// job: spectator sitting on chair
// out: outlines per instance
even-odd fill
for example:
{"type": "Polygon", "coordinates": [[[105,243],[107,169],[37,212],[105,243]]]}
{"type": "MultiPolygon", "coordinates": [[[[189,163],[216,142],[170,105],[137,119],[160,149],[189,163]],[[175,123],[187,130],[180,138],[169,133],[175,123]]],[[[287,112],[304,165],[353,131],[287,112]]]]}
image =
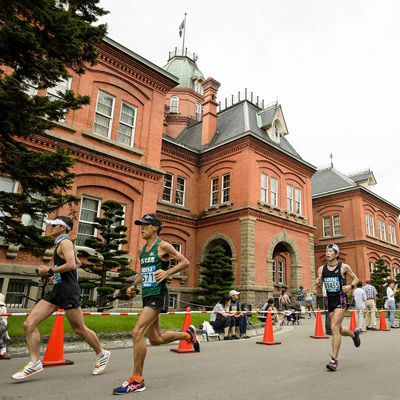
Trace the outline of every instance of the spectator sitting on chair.
{"type": "MultiPolygon", "coordinates": [[[[262,306],[261,310],[263,311],[267,310],[265,311],[271,310],[269,311],[274,311],[276,312],[271,314],[272,318],[272,323],[275,324],[279,325],[282,324],[279,318],[279,316],[275,307],[274,306],[274,300],[273,298],[269,298],[267,302],[262,306]]],[[[263,315],[266,319],[267,315],[266,312],[265,314],[264,312],[263,315]]]]}
{"type": "Polygon", "coordinates": [[[229,296],[231,296],[231,302],[229,310],[233,315],[236,327],[239,326],[240,333],[239,337],[247,339],[251,338],[247,335],[247,321],[246,316],[241,313],[240,309],[240,305],[238,301],[238,296],[240,292],[234,291],[236,290],[232,290],[229,292],[229,296]]]}
{"type": "Polygon", "coordinates": [[[231,302],[231,296],[228,294],[223,294],[220,302],[216,304],[210,317],[210,323],[213,328],[217,329],[224,328],[224,340],[240,339],[235,333],[235,322],[229,311],[230,306],[231,302]],[[231,329],[232,336],[229,335],[229,329],[231,329]]]}

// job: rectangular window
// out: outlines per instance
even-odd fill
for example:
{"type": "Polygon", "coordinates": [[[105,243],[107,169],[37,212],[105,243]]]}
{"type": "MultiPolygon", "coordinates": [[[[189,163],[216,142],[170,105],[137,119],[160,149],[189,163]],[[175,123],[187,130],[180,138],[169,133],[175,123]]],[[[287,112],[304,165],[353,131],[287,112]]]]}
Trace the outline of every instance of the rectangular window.
{"type": "Polygon", "coordinates": [[[9,178],[5,177],[0,177],[0,191],[6,192],[9,193],[14,193],[16,190],[16,182],[9,178]]]}
{"type": "Polygon", "coordinates": [[[291,212],[293,212],[293,186],[292,186],[288,184],[287,187],[287,209],[291,212]]]}
{"type": "Polygon", "coordinates": [[[176,189],[175,200],[176,204],[184,206],[185,202],[185,195],[186,179],[178,176],[177,179],[176,185],[176,189]]]}
{"type": "MultiPolygon", "coordinates": [[[[59,82],[54,87],[50,88],[47,89],[47,97],[52,100],[57,100],[61,99],[59,92],[64,93],[68,90],[69,90],[71,86],[72,79],[71,77],[69,78],[63,79],[59,82]]],[[[60,121],[65,122],[65,117],[60,119],[60,121]]],[[[65,114],[66,112],[68,110],[65,110],[65,114]]]]}
{"type": "Polygon", "coordinates": [[[222,176],[222,202],[228,202],[230,199],[230,174],[227,174],[222,176]]]}
{"type": "Polygon", "coordinates": [[[340,221],[340,216],[338,215],[334,215],[332,216],[333,230],[333,235],[336,236],[337,236],[341,234],[340,221]]]}
{"type": "Polygon", "coordinates": [[[162,197],[163,201],[172,202],[172,193],[173,179],[173,175],[171,174],[165,174],[164,176],[163,191],[163,195],[162,197]]]}
{"type": "Polygon", "coordinates": [[[98,199],[82,196],[80,215],[78,225],[77,237],[76,244],[78,246],[85,246],[86,240],[94,238],[98,234],[93,224],[95,222],[95,218],[99,216],[100,212],[101,201],[98,199]]]}
{"type": "Polygon", "coordinates": [[[98,94],[95,117],[94,121],[93,132],[100,135],[109,138],[112,125],[112,119],[114,107],[114,97],[104,92],[100,91],[99,90],[98,94]]]}
{"type": "Polygon", "coordinates": [[[268,203],[268,175],[263,173],[261,173],[261,201],[265,203],[268,203]]]}
{"type": "MultiPolygon", "coordinates": [[[[182,244],[180,243],[174,243],[173,241],[172,245],[178,253],[181,253],[182,251],[182,244]]],[[[175,259],[171,257],[170,262],[170,268],[171,268],[177,265],[178,263],[175,259]]]]}
{"type": "Polygon", "coordinates": [[[271,204],[275,206],[278,206],[278,180],[275,178],[271,177],[271,204]]]}
{"type": "Polygon", "coordinates": [[[210,203],[211,205],[215,205],[218,204],[219,190],[219,179],[218,177],[211,179],[211,199],[210,203]]]}
{"type": "Polygon", "coordinates": [[[280,260],[279,262],[278,260],[278,282],[279,284],[283,284],[284,282],[284,262],[280,260]]]}
{"type": "Polygon", "coordinates": [[[297,214],[301,214],[302,210],[301,209],[301,189],[297,188],[295,188],[295,211],[297,214]]]}
{"type": "Polygon", "coordinates": [[[29,287],[24,280],[10,279],[8,285],[5,302],[7,307],[18,308],[25,308],[26,306],[27,299],[29,287]]]}
{"type": "Polygon", "coordinates": [[[133,146],[135,126],[136,116],[136,108],[124,102],[122,102],[120,118],[118,132],[117,141],[128,146],[133,146]]]}
{"type": "Polygon", "coordinates": [[[276,260],[273,260],[273,282],[276,283],[277,283],[277,264],[276,260]]]}
{"type": "Polygon", "coordinates": [[[169,308],[175,309],[177,306],[178,295],[176,294],[170,293],[169,298],[169,308]]]}
{"type": "Polygon", "coordinates": [[[88,288],[80,288],[80,293],[81,301],[90,301],[92,298],[92,289],[88,288]]]}
{"type": "Polygon", "coordinates": [[[381,221],[381,226],[382,240],[386,241],[386,231],[385,222],[383,221],[381,221]]]}
{"type": "Polygon", "coordinates": [[[374,236],[375,236],[374,220],[373,216],[372,215],[368,216],[370,217],[370,227],[371,235],[374,236]]]}
{"type": "Polygon", "coordinates": [[[367,235],[371,235],[370,219],[368,214],[365,214],[366,230],[367,235]]]}
{"type": "Polygon", "coordinates": [[[331,232],[330,217],[323,217],[322,221],[323,223],[323,237],[329,237],[331,236],[331,232]]]}
{"type": "Polygon", "coordinates": [[[395,226],[388,224],[389,238],[390,243],[395,244],[396,244],[395,227],[395,226]]]}
{"type": "Polygon", "coordinates": [[[369,264],[370,275],[372,272],[373,274],[374,266],[374,262],[370,261],[369,264]]]}

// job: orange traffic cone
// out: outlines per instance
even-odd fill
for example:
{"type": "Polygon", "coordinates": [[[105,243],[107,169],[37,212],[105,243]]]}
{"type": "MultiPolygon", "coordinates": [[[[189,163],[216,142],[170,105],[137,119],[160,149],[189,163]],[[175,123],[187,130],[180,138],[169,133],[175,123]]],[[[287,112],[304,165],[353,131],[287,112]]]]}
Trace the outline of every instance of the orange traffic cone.
{"type": "Polygon", "coordinates": [[[385,318],[384,311],[381,307],[380,316],[380,326],[379,330],[385,331],[389,331],[389,329],[387,329],[386,321],[385,318]]]}
{"type": "MultiPolygon", "coordinates": [[[[74,364],[74,362],[69,360],[64,359],[63,353],[64,337],[64,315],[58,314],[56,317],[48,343],[44,357],[42,363],[44,368],[49,367],[54,367],[74,364]]],[[[65,310],[59,309],[58,312],[62,312],[65,310]]]]}
{"type": "MultiPolygon", "coordinates": [[[[170,349],[170,351],[178,353],[190,353],[195,352],[195,351],[192,344],[186,342],[186,340],[180,340],[179,345],[177,349],[170,349]]],[[[189,306],[186,310],[187,314],[185,316],[183,325],[182,332],[186,332],[186,330],[190,327],[191,323],[191,317],[190,310],[189,306]]]]}
{"type": "Polygon", "coordinates": [[[318,308],[317,311],[316,324],[315,328],[315,332],[314,336],[310,336],[311,338],[320,339],[329,339],[329,337],[324,335],[324,334],[321,315],[320,308],[318,308]]]}
{"type": "Polygon", "coordinates": [[[355,315],[354,306],[351,311],[351,315],[350,326],[350,331],[354,331],[357,327],[357,324],[355,315]]]}
{"type": "Polygon", "coordinates": [[[280,342],[275,342],[274,339],[273,329],[272,320],[272,314],[268,311],[265,326],[263,341],[261,342],[256,342],[257,344],[272,345],[277,345],[282,343],[280,342]]]}

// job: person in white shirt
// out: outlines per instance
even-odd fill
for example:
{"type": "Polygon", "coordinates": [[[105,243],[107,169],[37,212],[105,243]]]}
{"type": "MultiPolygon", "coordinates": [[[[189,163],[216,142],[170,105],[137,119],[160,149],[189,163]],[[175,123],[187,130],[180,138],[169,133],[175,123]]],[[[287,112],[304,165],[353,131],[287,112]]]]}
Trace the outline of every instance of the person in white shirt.
{"type": "Polygon", "coordinates": [[[397,286],[397,284],[395,288],[394,282],[390,281],[389,285],[387,288],[387,298],[389,311],[388,312],[388,318],[392,328],[394,328],[394,317],[395,311],[394,313],[395,307],[395,296],[398,291],[397,286]]]}
{"type": "Polygon", "coordinates": [[[357,284],[357,288],[355,289],[353,293],[354,301],[355,306],[354,306],[357,325],[361,332],[364,332],[363,325],[364,315],[365,305],[364,303],[367,299],[365,291],[362,288],[363,283],[360,280],[357,284]]]}

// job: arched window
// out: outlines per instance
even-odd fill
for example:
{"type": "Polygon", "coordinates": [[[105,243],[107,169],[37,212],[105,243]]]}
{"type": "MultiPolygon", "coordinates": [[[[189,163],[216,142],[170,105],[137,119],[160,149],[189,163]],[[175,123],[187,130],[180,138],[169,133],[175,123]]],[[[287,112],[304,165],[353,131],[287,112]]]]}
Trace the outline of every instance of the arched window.
{"type": "Polygon", "coordinates": [[[195,109],[195,117],[197,121],[200,121],[201,119],[201,115],[202,111],[201,108],[201,104],[198,102],[196,102],[195,109]]]}
{"type": "Polygon", "coordinates": [[[170,112],[173,113],[178,113],[179,111],[179,97],[177,96],[172,96],[170,100],[170,112]]]}

